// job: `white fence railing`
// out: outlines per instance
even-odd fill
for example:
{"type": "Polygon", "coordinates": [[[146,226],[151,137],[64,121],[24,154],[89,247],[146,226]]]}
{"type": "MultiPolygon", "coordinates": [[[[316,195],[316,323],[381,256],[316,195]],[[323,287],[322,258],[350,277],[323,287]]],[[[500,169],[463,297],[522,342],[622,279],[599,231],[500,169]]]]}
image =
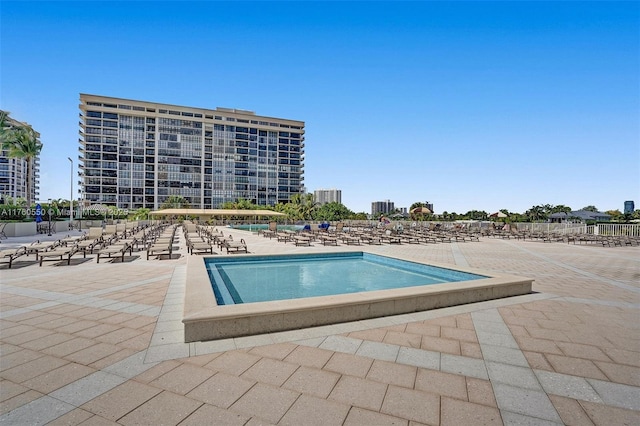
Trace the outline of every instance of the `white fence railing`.
{"type": "MultiPolygon", "coordinates": [[[[640,224],[606,224],[590,225],[575,223],[535,223],[519,222],[510,224],[510,226],[522,231],[549,233],[557,233],[565,235],[570,234],[584,234],[614,236],[640,236],[640,224]]],[[[406,229],[417,226],[422,227],[427,227],[432,223],[441,224],[442,228],[447,229],[451,229],[459,227],[469,230],[478,230],[487,229],[493,226],[494,222],[482,221],[437,222],[419,221],[392,221],[392,224],[401,224],[406,229]]],[[[347,226],[377,226],[377,221],[345,221],[347,226]]]]}
{"type": "Polygon", "coordinates": [[[640,224],[599,224],[593,226],[593,232],[595,235],[618,236],[632,236],[636,237],[640,236],[640,224]]]}

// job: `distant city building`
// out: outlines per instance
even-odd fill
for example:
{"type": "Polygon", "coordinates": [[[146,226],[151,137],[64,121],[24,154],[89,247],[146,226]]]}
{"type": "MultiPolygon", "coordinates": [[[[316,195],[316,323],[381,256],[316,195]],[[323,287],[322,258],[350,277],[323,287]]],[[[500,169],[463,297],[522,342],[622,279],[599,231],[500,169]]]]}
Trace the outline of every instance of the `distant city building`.
{"type": "Polygon", "coordinates": [[[385,200],[387,201],[382,201],[372,202],[371,207],[371,212],[372,216],[376,216],[380,214],[388,214],[395,211],[394,203],[389,200],[385,200]]]}
{"type": "Polygon", "coordinates": [[[272,205],[289,202],[292,196],[303,192],[305,123],[301,121],[260,116],[250,111],[224,108],[208,109],[172,105],[85,94],[80,94],[80,182],[83,204],[100,203],[130,209],[144,208],[157,209],[171,196],[182,196],[195,208],[218,208],[224,203],[244,199],[259,205],[272,205]]]}
{"type": "MultiPolygon", "coordinates": [[[[37,201],[39,196],[39,174],[40,162],[39,155],[32,160],[31,178],[32,186],[29,190],[27,187],[27,160],[20,158],[10,158],[7,150],[0,149],[0,197],[6,204],[8,196],[14,199],[20,198],[27,199],[28,190],[31,194],[30,200],[37,201]]],[[[26,123],[17,121],[7,116],[7,123],[10,128],[29,125],[26,123]]],[[[40,135],[36,131],[36,135],[39,141],[40,135]]]]}
{"type": "Polygon", "coordinates": [[[335,189],[320,189],[314,191],[314,201],[321,205],[334,202],[338,203],[342,203],[341,196],[341,190],[335,189]]]}
{"type": "Polygon", "coordinates": [[[635,210],[634,201],[625,201],[624,204],[624,214],[632,214],[635,210]]]}
{"type": "Polygon", "coordinates": [[[425,207],[429,209],[431,212],[435,212],[434,211],[433,203],[431,203],[428,201],[426,202],[425,203],[425,207]]]}

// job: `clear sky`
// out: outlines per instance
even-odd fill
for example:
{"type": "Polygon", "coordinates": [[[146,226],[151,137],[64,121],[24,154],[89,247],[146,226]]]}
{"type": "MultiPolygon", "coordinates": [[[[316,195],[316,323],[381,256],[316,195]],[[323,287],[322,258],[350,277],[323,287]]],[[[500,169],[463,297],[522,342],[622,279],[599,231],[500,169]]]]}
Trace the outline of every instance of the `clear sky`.
{"type": "Polygon", "coordinates": [[[254,111],[259,115],[301,120],[306,123],[305,185],[307,190],[341,188],[343,204],[352,210],[369,212],[373,201],[393,200],[396,207],[408,207],[415,202],[433,202],[436,213],[481,210],[491,213],[501,209],[522,213],[536,204],[563,204],[575,209],[594,204],[599,210],[622,209],[625,199],[640,205],[640,2],[182,2],[61,2],[11,2],[0,2],[0,108],[39,131],[44,145],[41,158],[40,199],[70,197],[70,156],[78,165],[79,93],[85,93],[203,108],[229,107],[254,111]]]}

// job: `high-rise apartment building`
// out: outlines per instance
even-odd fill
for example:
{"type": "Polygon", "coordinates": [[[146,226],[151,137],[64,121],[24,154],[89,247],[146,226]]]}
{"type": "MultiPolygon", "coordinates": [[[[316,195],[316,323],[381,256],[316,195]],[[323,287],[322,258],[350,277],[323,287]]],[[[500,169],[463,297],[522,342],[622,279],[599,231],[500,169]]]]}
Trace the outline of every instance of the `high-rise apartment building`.
{"type": "Polygon", "coordinates": [[[391,213],[395,211],[394,203],[389,200],[385,200],[387,201],[382,201],[372,202],[371,209],[371,213],[374,217],[381,213],[386,214],[391,213]]]}
{"type": "Polygon", "coordinates": [[[624,202],[624,214],[632,214],[635,210],[634,201],[630,200],[624,202]]]}
{"type": "Polygon", "coordinates": [[[322,205],[333,202],[342,203],[341,196],[341,190],[335,189],[320,189],[314,191],[314,201],[319,204],[322,205]]]}
{"type": "Polygon", "coordinates": [[[80,166],[82,198],[85,204],[102,203],[128,209],[146,208],[157,209],[172,195],[182,196],[195,208],[218,208],[225,202],[246,199],[260,205],[273,205],[288,202],[292,195],[303,192],[305,122],[293,120],[260,116],[251,111],[223,108],[212,110],[85,94],[80,94],[80,166]]]}
{"type": "MultiPolygon", "coordinates": [[[[15,199],[19,198],[28,199],[27,194],[30,190],[32,201],[37,201],[39,194],[39,174],[40,162],[38,155],[32,160],[31,177],[32,184],[30,189],[27,188],[27,160],[20,158],[15,158],[9,157],[8,151],[0,148],[0,197],[5,203],[8,197],[15,199]]],[[[7,123],[10,128],[21,126],[28,126],[27,123],[20,122],[7,116],[7,123]]],[[[39,133],[35,132],[39,142],[39,133]]]]}

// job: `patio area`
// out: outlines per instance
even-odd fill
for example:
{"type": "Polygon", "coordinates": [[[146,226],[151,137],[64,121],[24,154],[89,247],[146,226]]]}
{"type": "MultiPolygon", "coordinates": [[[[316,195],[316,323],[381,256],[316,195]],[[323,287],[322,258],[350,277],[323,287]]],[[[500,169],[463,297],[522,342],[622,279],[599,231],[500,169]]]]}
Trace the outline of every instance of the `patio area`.
{"type": "MultiPolygon", "coordinates": [[[[604,247],[481,237],[480,242],[421,244],[299,247],[270,240],[246,231],[232,230],[235,239],[244,238],[251,254],[323,252],[358,250],[389,256],[534,278],[532,294],[440,309],[306,329],[214,341],[185,343],[182,321],[188,256],[183,235],[179,241],[179,259],[146,260],[143,252],[97,264],[94,256],[72,258],[71,263],[48,262],[39,268],[33,256],[16,258],[11,269],[0,264],[0,423],[10,425],[178,425],[476,425],[549,424],[640,425],[640,247],[604,247]]],[[[0,249],[29,242],[24,237],[0,240],[0,249]]]]}

